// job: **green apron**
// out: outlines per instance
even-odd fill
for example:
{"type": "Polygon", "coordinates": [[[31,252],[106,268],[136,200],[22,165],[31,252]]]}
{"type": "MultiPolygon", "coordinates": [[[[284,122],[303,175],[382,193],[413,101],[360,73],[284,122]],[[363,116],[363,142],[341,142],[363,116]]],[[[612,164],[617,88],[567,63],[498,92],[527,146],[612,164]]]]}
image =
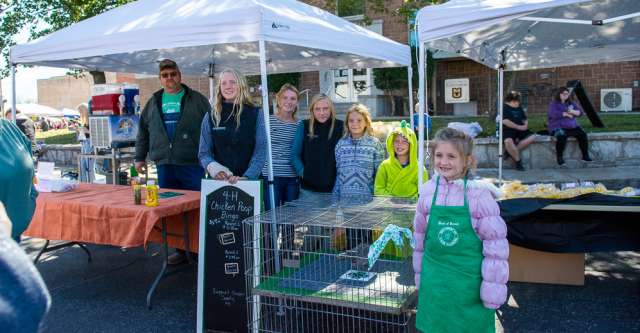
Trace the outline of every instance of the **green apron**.
{"type": "Polygon", "coordinates": [[[435,194],[434,192],[425,239],[416,327],[425,333],[460,332],[495,332],[495,310],[485,308],[480,298],[482,251],[482,243],[473,230],[467,200],[467,180],[464,181],[464,206],[445,206],[435,205],[440,180],[438,176],[435,194]]]}

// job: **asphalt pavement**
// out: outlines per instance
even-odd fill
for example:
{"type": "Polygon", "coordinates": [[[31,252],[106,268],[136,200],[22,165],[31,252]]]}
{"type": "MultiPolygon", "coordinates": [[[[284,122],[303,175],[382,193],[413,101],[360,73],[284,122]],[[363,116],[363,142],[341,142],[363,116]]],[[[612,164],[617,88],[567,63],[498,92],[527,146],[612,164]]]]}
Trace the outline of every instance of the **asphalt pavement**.
{"type": "MultiPolygon", "coordinates": [[[[152,245],[148,249],[138,248],[123,249],[109,246],[88,245],[94,259],[88,263],[86,254],[77,247],[69,247],[45,254],[37,265],[50,291],[52,298],[52,307],[46,319],[44,333],[65,332],[196,332],[196,309],[197,275],[195,265],[189,266],[183,271],[165,278],[160,284],[153,299],[153,309],[147,309],[145,301],[148,288],[162,265],[158,246],[152,245]]],[[[499,332],[640,332],[640,252],[587,253],[584,286],[571,286],[525,283],[509,283],[509,302],[499,310],[499,332]]],[[[35,239],[27,239],[22,242],[23,247],[32,257],[43,241],[35,239]]]]}

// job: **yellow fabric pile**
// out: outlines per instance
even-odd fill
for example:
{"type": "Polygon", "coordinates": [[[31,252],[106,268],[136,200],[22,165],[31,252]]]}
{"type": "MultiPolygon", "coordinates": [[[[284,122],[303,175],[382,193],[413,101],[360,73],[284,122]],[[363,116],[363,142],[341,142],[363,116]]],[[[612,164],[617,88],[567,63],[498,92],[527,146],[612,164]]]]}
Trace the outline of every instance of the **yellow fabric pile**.
{"type": "Polygon", "coordinates": [[[627,187],[619,191],[613,191],[607,190],[605,186],[601,183],[585,186],[580,186],[563,190],[558,189],[554,184],[541,184],[525,185],[518,181],[513,181],[502,185],[503,199],[527,198],[566,199],[589,193],[597,193],[613,195],[624,195],[635,190],[631,187],[627,187]]]}

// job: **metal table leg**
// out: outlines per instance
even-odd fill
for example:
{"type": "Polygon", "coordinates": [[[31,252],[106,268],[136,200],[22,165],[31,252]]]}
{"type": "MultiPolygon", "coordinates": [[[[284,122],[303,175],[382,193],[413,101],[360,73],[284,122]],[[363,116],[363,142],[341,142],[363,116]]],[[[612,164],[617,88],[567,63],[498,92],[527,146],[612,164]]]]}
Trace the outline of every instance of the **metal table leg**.
{"type": "Polygon", "coordinates": [[[190,242],[188,226],[189,218],[188,220],[189,214],[189,212],[185,212],[183,215],[183,239],[185,246],[185,252],[187,259],[188,264],[191,264],[192,262],[190,247],[190,242]]]}
{"type": "Polygon", "coordinates": [[[38,252],[33,262],[36,265],[43,253],[54,251],[66,247],[77,245],[87,254],[88,258],[88,262],[92,262],[92,257],[91,253],[85,244],[77,242],[66,242],[53,246],[49,246],[51,240],[46,240],[45,244],[38,252]]]}
{"type": "Polygon", "coordinates": [[[161,234],[162,236],[162,251],[161,251],[163,259],[162,268],[154,280],[147,294],[147,306],[150,310],[152,308],[151,301],[152,297],[160,281],[165,277],[181,271],[185,268],[190,266],[193,262],[190,256],[189,235],[188,228],[189,216],[189,212],[183,212],[183,228],[184,232],[182,235],[167,232],[167,227],[166,218],[162,218],[161,234]],[[187,265],[176,269],[167,270],[168,262],[168,236],[182,236],[184,241],[187,260],[187,265]]]}
{"type": "Polygon", "coordinates": [[[164,276],[167,268],[168,262],[168,244],[167,237],[166,218],[162,218],[162,228],[161,232],[162,236],[162,252],[163,262],[162,267],[159,273],[154,280],[148,292],[147,297],[147,305],[148,309],[151,309],[151,299],[156,288],[160,281],[164,276]]]}

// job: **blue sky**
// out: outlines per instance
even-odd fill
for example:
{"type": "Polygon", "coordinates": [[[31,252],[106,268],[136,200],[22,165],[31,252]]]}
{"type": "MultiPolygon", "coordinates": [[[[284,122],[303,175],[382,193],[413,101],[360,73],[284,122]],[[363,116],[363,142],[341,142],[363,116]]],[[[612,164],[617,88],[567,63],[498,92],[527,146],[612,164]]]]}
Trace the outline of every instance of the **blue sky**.
{"type": "MultiPolygon", "coordinates": [[[[16,76],[16,83],[17,99],[18,103],[25,102],[37,102],[37,80],[49,78],[55,76],[65,75],[68,69],[63,69],[47,67],[30,67],[32,68],[19,67],[16,76]]],[[[1,83],[2,87],[2,99],[6,99],[8,103],[11,103],[12,98],[11,77],[3,78],[1,83]]],[[[16,37],[17,43],[25,43],[28,39],[28,28],[26,28],[16,37]]],[[[3,68],[5,66],[4,59],[0,60],[0,64],[3,68]]]]}

